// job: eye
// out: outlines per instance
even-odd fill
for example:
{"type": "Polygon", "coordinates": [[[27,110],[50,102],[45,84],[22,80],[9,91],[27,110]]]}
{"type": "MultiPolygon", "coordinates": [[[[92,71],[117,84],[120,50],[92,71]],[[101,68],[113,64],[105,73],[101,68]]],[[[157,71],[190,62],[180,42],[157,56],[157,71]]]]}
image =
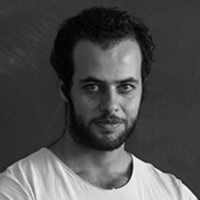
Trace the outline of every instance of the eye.
{"type": "Polygon", "coordinates": [[[130,84],[122,84],[124,85],[120,85],[118,88],[119,92],[124,94],[129,93],[135,89],[135,86],[130,84]]]}
{"type": "Polygon", "coordinates": [[[89,84],[84,87],[87,92],[92,93],[96,93],[100,92],[100,86],[96,84],[89,84]]]}

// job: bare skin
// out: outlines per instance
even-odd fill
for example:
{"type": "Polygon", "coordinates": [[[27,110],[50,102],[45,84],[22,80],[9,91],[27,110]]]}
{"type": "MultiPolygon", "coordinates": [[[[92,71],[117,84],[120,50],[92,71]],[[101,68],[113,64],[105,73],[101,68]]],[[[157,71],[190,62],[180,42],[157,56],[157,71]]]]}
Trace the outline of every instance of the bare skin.
{"type": "Polygon", "coordinates": [[[123,146],[119,149],[112,152],[107,152],[103,153],[92,149],[91,150],[87,150],[79,146],[75,143],[73,141],[67,133],[59,142],[49,148],[51,151],[74,172],[87,182],[95,186],[100,188],[107,189],[119,188],[127,183],[131,175],[133,166],[132,165],[132,160],[130,154],[125,151],[123,146]]]}
{"type": "MultiPolygon", "coordinates": [[[[104,50],[98,46],[88,41],[79,42],[75,48],[73,57],[75,70],[73,77],[73,84],[70,93],[70,97],[74,105],[75,115],[78,116],[89,129],[91,134],[102,144],[108,141],[113,144],[131,125],[137,117],[140,104],[142,91],[141,70],[141,53],[140,48],[136,41],[130,40],[124,40],[110,49],[104,50]],[[100,125],[96,124],[94,120],[106,112],[109,112],[126,121],[126,123],[112,124],[103,121],[100,125]]],[[[106,189],[119,188],[125,185],[129,180],[134,167],[131,156],[124,148],[124,142],[118,147],[113,150],[98,150],[98,148],[87,147],[79,144],[66,132],[62,138],[54,145],[49,148],[56,155],[73,171],[83,179],[89,183],[97,187],[106,189]]],[[[61,95],[64,101],[68,101],[63,93],[61,95]]]]}

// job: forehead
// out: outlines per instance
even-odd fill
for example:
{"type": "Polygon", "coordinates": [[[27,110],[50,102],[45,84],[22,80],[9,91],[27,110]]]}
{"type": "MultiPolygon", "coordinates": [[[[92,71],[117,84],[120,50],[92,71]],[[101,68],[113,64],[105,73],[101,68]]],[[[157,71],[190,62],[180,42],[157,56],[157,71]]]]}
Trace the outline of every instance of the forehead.
{"type": "Polygon", "coordinates": [[[102,49],[100,46],[89,41],[80,41],[76,46],[74,50],[73,58],[74,66],[74,73],[73,77],[75,81],[89,77],[99,78],[98,79],[106,81],[115,81],[119,79],[125,79],[131,77],[137,78],[139,79],[141,75],[141,53],[140,48],[137,42],[132,40],[127,39],[118,43],[110,48],[106,49],[102,49]]]}

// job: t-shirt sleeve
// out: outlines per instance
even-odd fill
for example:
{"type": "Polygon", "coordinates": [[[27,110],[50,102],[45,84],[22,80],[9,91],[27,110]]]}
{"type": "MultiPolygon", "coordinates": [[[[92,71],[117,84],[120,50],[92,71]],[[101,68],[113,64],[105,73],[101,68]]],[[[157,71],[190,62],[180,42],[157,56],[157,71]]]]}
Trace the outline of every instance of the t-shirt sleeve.
{"type": "Polygon", "coordinates": [[[0,174],[0,200],[33,200],[28,194],[23,186],[18,180],[13,177],[11,177],[4,172],[5,173],[0,174]]]}
{"type": "Polygon", "coordinates": [[[183,200],[198,200],[196,196],[190,191],[192,190],[189,190],[183,183],[182,185],[182,193],[184,194],[184,198],[186,198],[183,200]]]}

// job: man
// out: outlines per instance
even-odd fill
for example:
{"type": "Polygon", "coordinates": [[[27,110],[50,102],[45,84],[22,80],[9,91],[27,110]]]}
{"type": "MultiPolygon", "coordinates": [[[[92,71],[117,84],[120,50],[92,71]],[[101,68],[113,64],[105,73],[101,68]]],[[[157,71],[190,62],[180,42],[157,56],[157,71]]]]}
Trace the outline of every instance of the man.
{"type": "Polygon", "coordinates": [[[115,8],[98,8],[94,7],[83,11],[78,15],[67,20],[63,24],[57,35],[51,57],[51,62],[58,75],[61,96],[65,102],[67,119],[64,133],[60,139],[48,148],[44,148],[10,166],[0,177],[0,200],[67,200],[112,200],[129,200],[136,199],[145,200],[150,199],[154,200],[159,199],[195,200],[196,198],[186,186],[172,175],[163,173],[151,165],[140,160],[125,150],[124,146],[127,139],[134,130],[136,124],[141,102],[143,95],[153,56],[154,45],[148,29],[139,19],[128,15],[125,11],[120,11],[115,8]]]}

